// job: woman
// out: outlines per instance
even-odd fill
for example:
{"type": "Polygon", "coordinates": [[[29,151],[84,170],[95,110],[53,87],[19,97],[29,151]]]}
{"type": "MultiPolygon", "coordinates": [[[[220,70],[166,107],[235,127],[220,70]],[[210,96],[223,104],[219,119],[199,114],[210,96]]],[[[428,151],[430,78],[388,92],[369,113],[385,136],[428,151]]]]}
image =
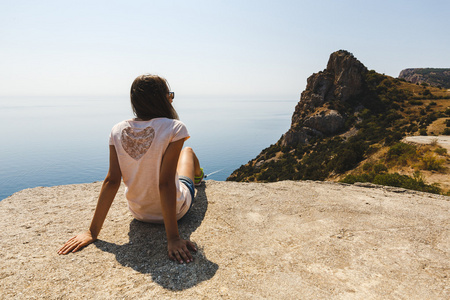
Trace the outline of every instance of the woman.
{"type": "Polygon", "coordinates": [[[108,173],[103,183],[94,215],[89,230],[70,239],[58,250],[59,255],[74,252],[96,240],[111,205],[120,186],[122,177],[126,188],[125,193],[130,211],[136,219],[146,222],[157,223],[164,223],[167,236],[168,255],[170,259],[188,263],[193,260],[190,250],[196,251],[195,245],[188,240],[181,239],[178,230],[177,221],[187,213],[194,198],[194,184],[199,185],[203,178],[203,171],[195,154],[191,148],[182,149],[184,141],[189,138],[189,134],[184,124],[178,120],[178,116],[172,105],[174,93],[170,91],[166,80],[156,75],[143,75],[136,78],[132,85],[130,95],[132,108],[136,118],[120,122],[113,127],[110,136],[110,164],[108,173]]]}

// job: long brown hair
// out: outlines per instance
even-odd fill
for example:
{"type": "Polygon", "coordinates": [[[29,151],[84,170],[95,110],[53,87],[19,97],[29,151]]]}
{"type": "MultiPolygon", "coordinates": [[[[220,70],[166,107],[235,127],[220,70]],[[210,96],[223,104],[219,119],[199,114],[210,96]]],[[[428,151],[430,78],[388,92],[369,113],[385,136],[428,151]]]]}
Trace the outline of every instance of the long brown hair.
{"type": "Polygon", "coordinates": [[[136,117],[143,120],[149,120],[154,118],[163,117],[171,119],[178,119],[178,115],[172,105],[168,100],[169,86],[166,80],[160,76],[147,74],[149,75],[142,75],[137,77],[132,84],[130,94],[131,106],[136,117]]]}

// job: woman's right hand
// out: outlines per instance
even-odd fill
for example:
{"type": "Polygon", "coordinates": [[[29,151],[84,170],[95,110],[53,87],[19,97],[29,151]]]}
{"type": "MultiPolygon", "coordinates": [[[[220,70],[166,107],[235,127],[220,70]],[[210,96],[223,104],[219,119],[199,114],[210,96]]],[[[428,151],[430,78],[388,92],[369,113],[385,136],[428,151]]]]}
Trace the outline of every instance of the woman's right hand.
{"type": "Polygon", "coordinates": [[[91,233],[92,232],[88,231],[87,232],[76,235],[78,236],[73,237],[66,242],[58,251],[58,254],[62,254],[64,255],[69,253],[70,252],[75,252],[84,247],[90,244],[96,240],[96,238],[93,238],[91,233]]]}
{"type": "Polygon", "coordinates": [[[181,263],[185,262],[188,263],[193,261],[193,258],[189,250],[197,251],[196,247],[193,243],[188,240],[184,240],[178,237],[179,238],[169,239],[168,242],[168,254],[170,259],[175,261],[175,260],[181,263]]]}

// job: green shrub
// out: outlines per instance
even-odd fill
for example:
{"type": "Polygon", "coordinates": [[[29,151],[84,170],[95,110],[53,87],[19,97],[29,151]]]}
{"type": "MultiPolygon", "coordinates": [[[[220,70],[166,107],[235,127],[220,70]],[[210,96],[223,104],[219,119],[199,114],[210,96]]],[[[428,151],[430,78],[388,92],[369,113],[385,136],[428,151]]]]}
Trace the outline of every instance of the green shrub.
{"type": "Polygon", "coordinates": [[[446,160],[437,158],[433,155],[429,154],[425,154],[422,158],[423,166],[425,170],[436,171],[441,171],[444,169],[444,165],[445,161],[446,160]]]}
{"type": "Polygon", "coordinates": [[[387,172],[388,170],[388,169],[385,165],[381,163],[375,164],[367,162],[367,163],[364,164],[362,168],[363,170],[364,171],[372,177],[373,177],[377,174],[387,172]]]}
{"type": "Polygon", "coordinates": [[[443,156],[447,154],[447,150],[446,148],[439,147],[433,151],[438,154],[443,156]]]}
{"type": "Polygon", "coordinates": [[[373,171],[377,174],[383,173],[388,171],[387,167],[383,164],[380,163],[373,166],[373,171]]]}
{"type": "Polygon", "coordinates": [[[358,175],[348,175],[339,182],[341,182],[350,184],[354,184],[356,182],[371,182],[373,178],[368,174],[362,174],[358,175]]]}
{"type": "Polygon", "coordinates": [[[362,166],[363,170],[367,172],[367,171],[371,171],[373,167],[373,163],[366,162],[363,166],[363,168],[362,166]]]}
{"type": "Polygon", "coordinates": [[[386,157],[387,161],[394,161],[400,165],[405,165],[409,163],[409,161],[414,160],[417,158],[417,148],[416,146],[400,142],[396,144],[392,146],[391,146],[387,153],[386,157]]]}
{"type": "Polygon", "coordinates": [[[433,184],[429,185],[425,183],[422,174],[416,171],[412,177],[405,175],[401,175],[397,173],[384,173],[373,176],[373,174],[348,175],[340,182],[352,184],[356,182],[369,182],[380,185],[399,187],[407,189],[416,190],[426,192],[440,194],[441,190],[437,184],[433,184]]]}
{"type": "Polygon", "coordinates": [[[423,104],[423,102],[418,100],[409,100],[408,102],[409,104],[419,106],[423,104]]]}
{"type": "Polygon", "coordinates": [[[432,94],[431,93],[429,89],[425,89],[423,93],[424,96],[428,96],[432,94]]]}
{"type": "Polygon", "coordinates": [[[405,175],[401,175],[397,173],[389,174],[379,174],[374,178],[373,183],[383,185],[392,186],[421,191],[440,194],[441,190],[437,184],[427,185],[424,181],[422,176],[420,172],[416,172],[413,177],[405,175]]]}
{"type": "Polygon", "coordinates": [[[373,183],[381,185],[390,186],[401,187],[403,182],[405,181],[405,175],[401,175],[397,173],[392,173],[394,174],[380,174],[375,177],[373,181],[373,183]]]}

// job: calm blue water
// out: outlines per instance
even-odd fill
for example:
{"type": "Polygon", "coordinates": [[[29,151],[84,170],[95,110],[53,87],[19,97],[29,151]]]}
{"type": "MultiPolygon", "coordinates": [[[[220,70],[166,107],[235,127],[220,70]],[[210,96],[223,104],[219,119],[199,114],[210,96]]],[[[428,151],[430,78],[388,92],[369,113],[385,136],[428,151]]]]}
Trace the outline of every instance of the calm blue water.
{"type": "MultiPolygon", "coordinates": [[[[103,180],[108,168],[108,138],[110,130],[114,124],[133,117],[128,98],[123,97],[0,97],[0,138],[1,142],[0,153],[0,200],[22,189],[40,186],[49,186],[78,183],[86,183],[103,180]]],[[[286,101],[269,100],[257,101],[244,101],[221,99],[185,99],[177,97],[173,103],[181,119],[188,127],[191,137],[184,145],[194,148],[207,174],[219,170],[208,178],[221,181],[226,179],[233,171],[253,158],[263,149],[276,142],[289,127],[291,116],[298,100],[286,101]]]]}

